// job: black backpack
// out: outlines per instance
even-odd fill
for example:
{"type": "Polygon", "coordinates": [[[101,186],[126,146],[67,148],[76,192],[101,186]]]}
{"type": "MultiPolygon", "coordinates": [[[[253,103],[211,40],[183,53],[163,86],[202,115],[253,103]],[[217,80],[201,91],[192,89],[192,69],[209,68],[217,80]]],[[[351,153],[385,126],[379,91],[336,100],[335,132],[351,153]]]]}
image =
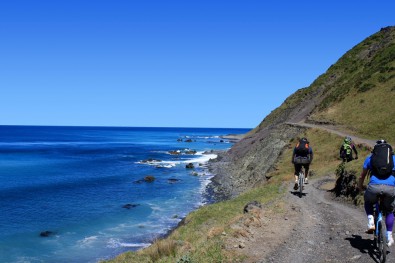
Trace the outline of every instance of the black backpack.
{"type": "Polygon", "coordinates": [[[309,142],[305,139],[301,139],[297,144],[295,147],[295,153],[298,157],[299,156],[307,157],[309,153],[309,142]]]}
{"type": "Polygon", "coordinates": [[[376,176],[377,178],[381,179],[385,179],[389,177],[392,173],[393,167],[394,169],[393,154],[392,146],[386,143],[381,143],[383,144],[376,144],[372,152],[371,159],[370,163],[372,168],[372,174],[376,176]]]}

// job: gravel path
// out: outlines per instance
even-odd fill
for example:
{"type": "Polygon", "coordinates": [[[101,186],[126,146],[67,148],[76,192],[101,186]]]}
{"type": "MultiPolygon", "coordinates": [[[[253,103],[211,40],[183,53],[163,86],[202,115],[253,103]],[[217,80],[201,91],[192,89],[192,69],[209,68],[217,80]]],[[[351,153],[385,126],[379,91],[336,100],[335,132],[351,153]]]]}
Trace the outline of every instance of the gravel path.
{"type": "Polygon", "coordinates": [[[288,125],[295,126],[311,128],[316,128],[328,131],[328,132],[333,133],[339,135],[343,137],[348,136],[350,136],[355,143],[358,143],[365,144],[372,147],[375,145],[375,141],[362,138],[352,135],[342,131],[338,127],[331,125],[322,125],[312,124],[306,123],[302,121],[303,122],[293,123],[287,123],[288,125]]]}
{"type": "MultiPolygon", "coordinates": [[[[332,195],[326,190],[322,190],[322,185],[332,182],[334,184],[334,177],[328,177],[311,180],[309,185],[305,186],[305,195],[301,198],[295,194],[291,184],[288,190],[290,194],[285,197],[285,201],[292,204],[297,207],[298,214],[293,220],[299,221],[289,234],[287,239],[261,261],[258,262],[290,262],[294,263],[311,262],[356,262],[360,263],[369,262],[378,262],[377,256],[373,246],[373,236],[364,233],[366,226],[366,216],[363,208],[359,208],[349,204],[341,203],[333,199],[332,195]]],[[[349,136],[334,126],[317,125],[300,122],[298,123],[288,123],[289,125],[323,129],[341,136],[349,136]]],[[[361,143],[373,147],[376,142],[355,136],[351,136],[354,142],[361,143]]],[[[389,249],[390,253],[387,257],[387,262],[395,262],[395,253],[389,249]]]]}
{"type": "MultiPolygon", "coordinates": [[[[333,200],[329,192],[325,190],[319,189],[321,185],[333,179],[325,178],[312,180],[310,184],[305,186],[305,195],[301,198],[297,195],[293,193],[292,186],[290,186],[290,194],[285,197],[287,202],[293,203],[298,209],[298,216],[292,220],[298,220],[299,223],[293,228],[288,238],[284,243],[280,245],[260,262],[294,262],[292,263],[304,262],[377,262],[376,256],[373,246],[373,236],[364,233],[366,226],[365,212],[360,208],[333,200]]],[[[395,262],[394,253],[389,253],[387,262],[395,262]]]]}

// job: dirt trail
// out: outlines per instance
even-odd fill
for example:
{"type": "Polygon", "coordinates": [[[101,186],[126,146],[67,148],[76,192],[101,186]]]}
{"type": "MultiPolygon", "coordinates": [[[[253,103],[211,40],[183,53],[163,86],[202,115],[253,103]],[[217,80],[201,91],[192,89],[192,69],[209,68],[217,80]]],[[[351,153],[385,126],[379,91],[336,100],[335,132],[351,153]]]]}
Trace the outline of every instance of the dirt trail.
{"type": "MultiPolygon", "coordinates": [[[[310,184],[305,186],[305,195],[301,198],[297,195],[293,194],[292,185],[290,187],[289,194],[285,197],[287,202],[294,204],[298,209],[298,213],[296,217],[292,219],[298,222],[293,228],[287,240],[268,255],[261,262],[355,262],[375,262],[373,246],[373,236],[364,233],[366,221],[363,209],[334,201],[330,194],[327,190],[321,189],[321,185],[335,179],[327,178],[312,180],[310,184]]],[[[390,253],[389,258],[394,257],[390,253]]]]}
{"type": "MultiPolygon", "coordinates": [[[[288,191],[283,200],[287,212],[281,216],[273,215],[266,216],[265,221],[269,216],[270,224],[255,228],[250,236],[246,237],[240,252],[249,256],[248,263],[257,262],[261,263],[312,262],[356,262],[360,263],[371,262],[378,262],[373,245],[373,236],[363,233],[366,229],[366,217],[363,208],[359,208],[352,205],[336,201],[328,190],[333,188],[335,180],[335,175],[322,178],[312,179],[309,184],[305,186],[304,196],[300,197],[293,189],[293,182],[285,183],[288,191]]],[[[291,125],[323,129],[342,136],[349,135],[333,127],[302,123],[288,123],[291,125]]],[[[373,146],[376,142],[351,135],[354,142],[373,146]]],[[[387,262],[395,262],[395,252],[391,252],[395,248],[390,248],[387,258],[387,262]]]]}
{"type": "Polygon", "coordinates": [[[328,132],[333,133],[339,135],[343,137],[348,136],[350,136],[355,143],[360,144],[358,143],[365,144],[372,147],[376,144],[374,140],[370,140],[358,137],[342,131],[338,127],[331,125],[323,125],[311,124],[303,122],[299,122],[297,123],[287,123],[288,125],[295,126],[311,128],[316,128],[328,131],[328,132]]]}

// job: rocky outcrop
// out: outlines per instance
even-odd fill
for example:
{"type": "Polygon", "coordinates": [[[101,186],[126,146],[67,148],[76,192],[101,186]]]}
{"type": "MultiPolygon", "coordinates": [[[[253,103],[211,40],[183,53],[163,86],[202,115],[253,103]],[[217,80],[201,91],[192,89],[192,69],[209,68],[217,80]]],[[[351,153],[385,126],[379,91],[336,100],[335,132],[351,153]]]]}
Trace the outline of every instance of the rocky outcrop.
{"type": "Polygon", "coordinates": [[[134,208],[138,206],[140,206],[140,204],[126,204],[122,206],[122,208],[129,209],[134,208]]]}
{"type": "Polygon", "coordinates": [[[255,186],[267,182],[266,174],[274,169],[276,161],[283,151],[284,147],[289,144],[290,140],[296,136],[305,129],[301,127],[292,127],[285,124],[280,125],[264,129],[257,133],[248,136],[235,145],[228,151],[219,154],[217,159],[210,163],[210,171],[215,175],[210,186],[210,191],[219,196],[218,199],[225,199],[233,197],[255,186]]]}
{"type": "Polygon", "coordinates": [[[192,163],[188,163],[186,166],[187,169],[193,169],[194,168],[194,164],[192,163]]]}
{"type": "Polygon", "coordinates": [[[40,233],[40,237],[49,237],[55,234],[53,233],[55,232],[50,231],[46,230],[48,231],[43,231],[40,233]]]}

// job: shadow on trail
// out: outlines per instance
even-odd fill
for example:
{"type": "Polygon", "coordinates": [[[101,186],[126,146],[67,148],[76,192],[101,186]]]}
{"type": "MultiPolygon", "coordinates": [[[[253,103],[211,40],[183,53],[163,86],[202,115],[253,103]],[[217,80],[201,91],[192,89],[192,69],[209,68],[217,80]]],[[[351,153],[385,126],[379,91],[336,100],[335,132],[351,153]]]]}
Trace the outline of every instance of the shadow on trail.
{"type": "Polygon", "coordinates": [[[307,196],[307,193],[306,192],[302,192],[302,193],[301,197],[300,194],[298,190],[294,191],[290,191],[290,193],[301,198],[304,196],[307,196]]]}
{"type": "MultiPolygon", "coordinates": [[[[351,235],[353,236],[344,239],[349,241],[351,246],[357,249],[363,254],[368,254],[374,261],[374,262],[378,263],[380,262],[378,258],[378,251],[375,249],[374,240],[368,239],[362,239],[362,237],[358,235],[351,235]]],[[[388,251],[387,254],[389,253],[388,251]]]]}

